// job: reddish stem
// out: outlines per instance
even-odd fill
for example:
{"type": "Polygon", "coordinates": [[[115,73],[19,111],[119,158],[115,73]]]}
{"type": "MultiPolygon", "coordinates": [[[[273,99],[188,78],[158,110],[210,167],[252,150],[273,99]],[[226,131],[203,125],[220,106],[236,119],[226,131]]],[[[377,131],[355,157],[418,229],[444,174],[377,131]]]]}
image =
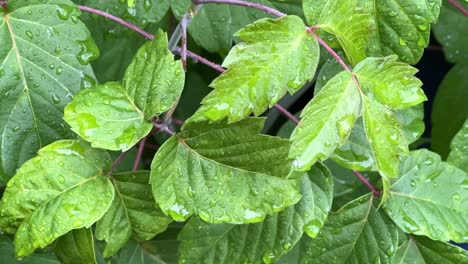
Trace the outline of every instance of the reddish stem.
{"type": "Polygon", "coordinates": [[[348,67],[344,61],[328,44],[313,31],[315,28],[311,27],[307,29],[308,32],[315,37],[320,44],[330,53],[333,57],[346,71],[351,72],[350,68],[348,67]]]}
{"type": "Polygon", "coordinates": [[[117,168],[118,166],[122,161],[125,157],[127,155],[128,151],[124,152],[122,152],[119,156],[113,163],[111,167],[111,171],[110,173],[115,170],[116,166],[117,168]]]}
{"type": "Polygon", "coordinates": [[[380,196],[380,191],[379,191],[363,176],[360,172],[356,171],[353,170],[352,172],[358,177],[361,182],[368,187],[375,196],[380,196]]]}
{"type": "Polygon", "coordinates": [[[456,1],[454,0],[448,0],[449,3],[453,5],[453,6],[459,10],[466,16],[468,16],[468,10],[464,9],[464,7],[456,1]]]}
{"type": "Polygon", "coordinates": [[[139,143],[139,146],[137,154],[132,168],[132,171],[136,171],[137,170],[141,160],[142,156],[143,150],[145,147],[146,142],[147,138],[148,137],[144,137],[139,143]]]}
{"type": "Polygon", "coordinates": [[[296,124],[299,124],[299,119],[286,109],[280,105],[279,104],[275,104],[275,108],[282,114],[296,124]]]}
{"type": "Polygon", "coordinates": [[[281,12],[278,10],[256,3],[249,2],[237,0],[194,0],[193,2],[196,4],[206,4],[210,3],[221,4],[226,4],[242,6],[257,9],[274,15],[279,17],[286,16],[286,14],[281,12]]]}

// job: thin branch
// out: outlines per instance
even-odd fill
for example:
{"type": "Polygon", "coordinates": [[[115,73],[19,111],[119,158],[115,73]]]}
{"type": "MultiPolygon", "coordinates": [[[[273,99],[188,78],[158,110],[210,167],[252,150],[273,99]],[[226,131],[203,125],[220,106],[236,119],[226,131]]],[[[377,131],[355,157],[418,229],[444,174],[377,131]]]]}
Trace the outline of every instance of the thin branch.
{"type": "Polygon", "coordinates": [[[8,0],[0,0],[0,8],[1,6],[6,14],[7,12],[7,4],[8,0]]]}
{"type": "Polygon", "coordinates": [[[286,109],[280,105],[279,104],[275,104],[275,108],[283,115],[289,119],[296,124],[299,124],[299,119],[297,118],[290,112],[286,109]]]}
{"type": "Polygon", "coordinates": [[[379,191],[363,176],[360,172],[352,170],[354,171],[351,172],[357,176],[362,183],[368,187],[375,196],[380,196],[380,191],[379,191]]]}
{"type": "MultiPolygon", "coordinates": [[[[218,64],[215,63],[210,61],[207,59],[199,55],[188,50],[187,51],[187,56],[194,60],[196,62],[200,62],[210,67],[219,72],[223,73],[225,70],[223,67],[218,64]]],[[[174,51],[179,54],[181,53],[181,49],[179,48],[178,48],[174,51]]]]}
{"type": "Polygon", "coordinates": [[[101,10],[100,10],[93,8],[87,6],[77,5],[80,10],[96,14],[97,15],[107,18],[118,23],[123,26],[128,28],[138,33],[146,38],[150,40],[153,40],[154,36],[140,28],[131,23],[124,20],[119,17],[117,17],[101,10]]]}
{"type": "Polygon", "coordinates": [[[111,167],[110,175],[116,168],[117,167],[118,167],[125,157],[128,153],[128,151],[124,152],[122,152],[119,156],[113,163],[111,167]]]}
{"type": "Polygon", "coordinates": [[[448,0],[449,3],[453,5],[453,6],[459,10],[466,16],[468,16],[468,10],[464,9],[464,7],[456,1],[454,0],[448,0]]]}
{"type": "Polygon", "coordinates": [[[207,4],[211,3],[218,4],[226,4],[242,6],[257,9],[271,14],[279,17],[286,16],[286,14],[281,12],[280,11],[273,8],[256,3],[249,2],[237,0],[194,0],[193,2],[196,4],[207,4]]]}
{"type": "Polygon", "coordinates": [[[146,142],[147,138],[148,137],[144,137],[139,143],[139,146],[137,154],[133,164],[132,171],[136,171],[137,170],[141,160],[142,156],[143,150],[145,147],[146,142]]]}

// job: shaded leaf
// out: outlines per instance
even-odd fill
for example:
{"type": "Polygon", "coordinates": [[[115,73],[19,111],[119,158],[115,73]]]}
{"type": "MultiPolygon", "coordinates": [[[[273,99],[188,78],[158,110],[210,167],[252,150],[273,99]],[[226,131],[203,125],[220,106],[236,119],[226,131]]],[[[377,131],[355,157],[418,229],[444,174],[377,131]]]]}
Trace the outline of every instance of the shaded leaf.
{"type": "Polygon", "coordinates": [[[53,253],[35,253],[31,255],[20,260],[16,259],[14,252],[14,245],[12,240],[8,237],[4,235],[0,235],[0,263],[11,264],[57,264],[61,263],[56,257],[53,253]]]}
{"type": "Polygon", "coordinates": [[[183,89],[184,79],[181,61],[174,61],[174,57],[167,47],[167,36],[162,31],[158,31],[153,42],[146,43],[138,52],[135,58],[128,68],[122,85],[115,83],[107,83],[79,93],[72,102],[66,107],[64,119],[70,124],[73,130],[86,140],[92,142],[92,146],[112,150],[120,150],[125,151],[129,149],[150,132],[153,126],[150,122],[151,118],[168,110],[176,103],[183,89]]]}
{"type": "Polygon", "coordinates": [[[104,216],[98,221],[96,229],[96,238],[100,240],[106,240],[107,244],[103,253],[104,257],[109,257],[115,254],[120,248],[124,246],[131,237],[137,240],[148,240],[154,237],[155,235],[164,231],[172,220],[164,215],[157,206],[151,193],[151,188],[149,184],[149,172],[145,171],[140,171],[136,172],[131,172],[114,174],[112,180],[115,190],[115,196],[111,206],[104,216]]]}
{"type": "Polygon", "coordinates": [[[67,0],[44,3],[40,0],[20,1],[8,1],[8,12],[0,12],[0,33],[2,43],[0,47],[0,109],[0,133],[4,136],[0,137],[0,173],[9,179],[21,164],[35,155],[38,149],[58,139],[73,137],[62,119],[64,107],[81,88],[88,87],[95,82],[92,70],[88,63],[98,56],[98,51],[85,25],[77,18],[81,13],[72,2],[67,0]]]}
{"type": "Polygon", "coordinates": [[[306,254],[302,263],[327,263],[331,260],[335,263],[390,263],[392,257],[395,252],[398,245],[398,229],[386,215],[377,209],[374,203],[374,199],[372,195],[365,195],[347,204],[336,212],[330,214],[328,219],[318,237],[311,242],[306,254]]]}
{"type": "Polygon", "coordinates": [[[256,118],[250,118],[233,124],[217,123],[213,124],[203,123],[186,123],[183,128],[183,132],[172,137],[161,146],[152,163],[150,181],[156,201],[164,212],[171,215],[176,221],[184,221],[193,214],[200,216],[203,220],[216,223],[222,222],[235,223],[250,223],[262,221],[266,215],[270,215],[296,203],[301,198],[296,188],[296,181],[287,179],[290,174],[291,162],[287,159],[288,141],[283,139],[259,134],[264,120],[256,118]]]}
{"type": "Polygon", "coordinates": [[[86,143],[76,140],[61,140],[53,143],[41,149],[36,157],[25,163],[11,180],[0,203],[0,226],[4,232],[12,233],[16,231],[15,242],[17,256],[21,257],[29,255],[37,248],[43,248],[51,243],[56,239],[72,230],[90,226],[104,215],[111,204],[114,195],[114,191],[108,178],[104,175],[109,168],[110,162],[108,154],[99,150],[93,149],[86,143]]]}
{"type": "Polygon", "coordinates": [[[422,236],[411,236],[410,239],[397,250],[393,263],[398,264],[408,263],[435,264],[451,264],[468,263],[468,253],[459,247],[442,242],[434,241],[422,236]]]}
{"type": "Polygon", "coordinates": [[[76,264],[80,263],[87,264],[93,264],[97,263],[94,248],[94,239],[93,234],[91,229],[82,228],[80,229],[73,230],[58,239],[55,250],[57,257],[60,259],[61,263],[69,263],[76,264]]]}
{"type": "Polygon", "coordinates": [[[331,207],[332,191],[333,185],[331,175],[326,167],[322,165],[317,165],[302,178],[301,185],[302,198],[296,205],[285,208],[285,210],[267,217],[260,223],[244,225],[220,224],[211,224],[204,222],[198,218],[191,218],[178,237],[182,241],[180,249],[181,255],[180,261],[186,263],[263,263],[272,263],[277,259],[288,252],[300,239],[304,230],[311,235],[316,235],[323,224],[331,207]]]}
{"type": "Polygon", "coordinates": [[[466,98],[468,98],[468,91],[467,87],[468,81],[468,61],[454,66],[445,77],[438,89],[438,91],[434,100],[431,116],[432,125],[431,132],[431,149],[441,155],[444,160],[447,157],[450,151],[450,143],[452,139],[462,127],[468,115],[468,105],[466,102],[466,98]]]}
{"type": "Polygon", "coordinates": [[[462,128],[455,136],[452,140],[451,145],[451,151],[448,157],[447,161],[453,165],[465,171],[465,173],[468,173],[468,118],[464,124],[462,128]]]}
{"type": "MultiPolygon", "coordinates": [[[[468,46],[465,44],[468,43],[468,38],[466,32],[468,32],[467,16],[447,1],[444,1],[441,9],[439,18],[433,29],[434,35],[438,41],[443,47],[445,57],[448,61],[453,63],[460,62],[466,62],[468,59],[468,46]]],[[[458,4],[462,6],[466,10],[468,10],[468,1],[457,1],[458,4]]]]}
{"type": "Polygon", "coordinates": [[[468,241],[468,201],[468,177],[466,173],[445,162],[441,162],[440,156],[427,150],[423,149],[411,152],[408,158],[401,163],[400,172],[400,178],[391,187],[388,199],[384,206],[388,214],[398,226],[406,232],[418,235],[425,235],[435,240],[463,242],[468,241]]]}
{"type": "Polygon", "coordinates": [[[194,116],[193,120],[203,120],[207,119],[215,121],[221,120],[227,117],[230,122],[241,120],[252,113],[259,115],[282,98],[287,92],[294,93],[313,77],[318,63],[319,51],[317,42],[305,29],[305,25],[299,17],[293,16],[287,16],[276,20],[268,19],[262,19],[236,33],[242,41],[232,49],[222,65],[229,69],[209,85],[215,89],[202,102],[202,106],[194,116]]]}
{"type": "Polygon", "coordinates": [[[360,111],[360,98],[358,90],[353,81],[350,73],[344,71],[331,79],[327,84],[309,103],[304,109],[301,114],[301,121],[291,136],[292,145],[289,154],[290,157],[294,159],[294,165],[296,169],[304,171],[308,170],[317,160],[326,160],[334,151],[334,150],[344,144],[352,129],[360,111]]]}
{"type": "MultiPolygon", "coordinates": [[[[203,8],[193,19],[188,28],[191,37],[201,46],[208,51],[213,52],[217,52],[224,55],[229,51],[232,46],[234,38],[233,37],[234,33],[243,28],[249,24],[254,22],[261,18],[272,16],[267,13],[254,9],[240,6],[223,4],[219,5],[209,4],[205,4],[203,8]]],[[[266,0],[249,0],[249,2],[254,2],[273,7],[270,1],[266,0]]],[[[174,1],[181,1],[179,0],[171,0],[174,1]]],[[[184,5],[181,3],[177,5],[184,5]]]]}
{"type": "Polygon", "coordinates": [[[177,263],[177,247],[179,242],[175,240],[155,240],[138,243],[134,240],[130,240],[121,250],[110,259],[108,263],[115,264],[160,264],[177,263]]]}

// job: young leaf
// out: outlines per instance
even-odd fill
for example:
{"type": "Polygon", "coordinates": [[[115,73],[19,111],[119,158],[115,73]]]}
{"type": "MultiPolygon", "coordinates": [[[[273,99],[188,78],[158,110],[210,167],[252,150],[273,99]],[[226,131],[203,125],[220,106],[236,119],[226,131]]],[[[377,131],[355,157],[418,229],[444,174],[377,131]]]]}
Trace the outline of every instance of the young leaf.
{"type": "MultiPolygon", "coordinates": [[[[468,41],[468,36],[464,33],[468,32],[468,24],[466,21],[466,15],[456,8],[448,1],[444,1],[440,11],[440,15],[438,20],[434,27],[433,31],[434,35],[438,41],[443,47],[446,60],[453,63],[462,62],[466,62],[468,59],[468,41]]],[[[462,6],[466,10],[468,10],[468,1],[457,1],[458,4],[462,6]]]]}
{"type": "Polygon", "coordinates": [[[434,240],[464,242],[468,241],[468,201],[468,177],[466,173],[445,162],[441,161],[440,156],[427,150],[422,149],[410,153],[409,157],[402,162],[400,169],[401,176],[391,187],[388,199],[384,206],[387,213],[400,228],[409,233],[427,236],[434,240]]]}
{"type": "Polygon", "coordinates": [[[8,1],[8,10],[0,11],[0,34],[1,38],[0,53],[0,118],[0,173],[10,178],[21,164],[35,155],[37,150],[58,139],[73,137],[62,119],[63,109],[75,93],[84,87],[89,87],[94,81],[92,69],[88,63],[97,57],[98,51],[88,31],[82,22],[76,18],[81,14],[74,4],[69,0],[48,2],[37,0],[28,1],[8,1]]]}
{"type": "Polygon", "coordinates": [[[294,159],[294,166],[296,170],[306,171],[318,160],[326,160],[334,151],[334,150],[344,144],[352,129],[360,111],[360,96],[356,86],[353,81],[350,73],[344,71],[330,80],[327,84],[309,103],[301,113],[302,120],[296,128],[291,136],[292,145],[289,154],[290,157],[294,159]]]}
{"type": "Polygon", "coordinates": [[[55,250],[57,257],[60,259],[61,263],[68,264],[68,263],[73,264],[79,263],[86,264],[97,264],[96,259],[94,245],[94,239],[93,234],[91,229],[85,228],[73,230],[58,239],[55,250]]]}
{"type": "Polygon", "coordinates": [[[156,201],[164,212],[171,215],[176,221],[184,221],[193,214],[200,216],[203,220],[214,223],[226,222],[238,224],[243,223],[250,223],[262,221],[266,215],[270,215],[296,203],[300,199],[296,181],[287,179],[290,172],[291,162],[286,158],[289,145],[287,140],[259,134],[263,124],[263,119],[251,118],[232,124],[218,123],[214,124],[202,123],[186,123],[182,133],[172,137],[162,145],[155,157],[151,166],[151,176],[150,180],[156,201]]]}
{"type": "Polygon", "coordinates": [[[82,90],[66,108],[64,119],[70,124],[72,129],[84,139],[91,142],[93,147],[125,151],[129,149],[149,133],[152,127],[150,119],[170,109],[178,99],[184,86],[184,78],[181,61],[174,61],[174,57],[167,47],[167,35],[159,30],[154,41],[147,43],[141,48],[128,68],[122,85],[113,82],[98,86],[88,90],[82,90]]]}
{"type": "Polygon", "coordinates": [[[203,120],[207,119],[215,121],[221,120],[227,117],[230,122],[241,120],[253,112],[257,116],[263,113],[268,107],[273,105],[283,97],[287,91],[294,93],[313,77],[318,63],[319,49],[317,41],[306,31],[305,26],[301,19],[295,16],[288,16],[278,19],[262,19],[250,25],[236,33],[242,41],[232,49],[222,65],[229,69],[209,85],[215,89],[202,102],[202,106],[194,116],[194,120],[203,120]]]}
{"type": "Polygon", "coordinates": [[[188,263],[256,263],[272,263],[290,250],[300,239],[304,230],[312,235],[316,235],[323,224],[331,207],[332,191],[333,186],[331,175],[326,167],[322,165],[317,165],[302,178],[301,185],[302,200],[295,205],[285,208],[285,210],[267,217],[262,223],[244,225],[222,224],[210,224],[202,221],[198,218],[191,218],[178,237],[182,241],[180,249],[180,261],[188,263]]]}
{"type": "Polygon", "coordinates": [[[468,263],[468,252],[459,247],[442,242],[434,241],[422,236],[411,236],[406,243],[399,247],[395,254],[394,259],[392,263],[398,264],[411,263],[420,263],[443,264],[451,264],[468,263]]]}
{"type": "Polygon", "coordinates": [[[425,47],[429,44],[430,24],[436,22],[442,0],[416,0],[406,1],[394,0],[390,1],[382,0],[377,1],[365,0],[351,0],[337,1],[331,0],[325,1],[305,0],[303,5],[305,14],[309,22],[331,33],[335,34],[352,64],[355,65],[368,56],[378,57],[396,54],[401,61],[412,64],[417,63],[421,57],[425,47]]]}
{"type": "Polygon", "coordinates": [[[468,115],[468,105],[466,102],[466,98],[468,98],[468,89],[466,89],[466,85],[468,82],[468,61],[466,61],[455,65],[445,77],[437,92],[432,109],[431,119],[432,123],[431,136],[431,149],[441,155],[444,160],[450,152],[450,142],[456,134],[462,127],[468,115]]]}
{"type": "Polygon", "coordinates": [[[413,75],[419,70],[404,63],[397,62],[398,57],[394,55],[382,58],[367,58],[356,66],[353,70],[359,81],[362,89],[365,94],[371,98],[392,109],[398,109],[407,108],[421,103],[427,99],[421,87],[423,83],[413,75]]]}
{"type": "Polygon", "coordinates": [[[11,179],[0,203],[0,226],[4,232],[12,233],[16,231],[15,242],[17,257],[30,255],[36,248],[43,248],[51,243],[56,239],[72,230],[90,226],[104,215],[111,204],[114,196],[114,190],[108,178],[104,175],[109,168],[110,162],[108,153],[91,148],[88,144],[77,140],[62,140],[53,143],[43,148],[38,152],[38,156],[28,161],[20,168],[15,176],[11,179]]]}
{"type": "Polygon", "coordinates": [[[317,238],[312,241],[302,263],[328,263],[331,259],[335,263],[373,263],[377,260],[381,263],[390,263],[392,257],[395,252],[398,245],[398,229],[386,215],[377,209],[374,203],[374,199],[372,195],[365,195],[349,203],[335,213],[331,213],[325,225],[317,238]]]}
{"type": "MultiPolygon", "coordinates": [[[[205,49],[211,52],[217,52],[224,55],[228,52],[232,45],[234,39],[233,37],[234,33],[251,23],[252,23],[261,18],[268,17],[272,17],[269,14],[258,10],[240,6],[226,5],[205,5],[202,9],[193,19],[188,28],[188,31],[196,42],[205,49]]],[[[273,7],[270,1],[266,0],[249,0],[249,2],[254,2],[273,7]]],[[[184,0],[171,0],[175,2],[183,2],[177,5],[183,5],[184,0]]]]}
{"type": "Polygon", "coordinates": [[[79,136],[90,143],[93,147],[114,150],[126,151],[136,144],[139,140],[147,135],[154,126],[144,118],[144,114],[137,107],[128,95],[127,91],[118,83],[110,82],[103,85],[99,85],[92,88],[84,90],[77,94],[74,99],[65,109],[64,119],[79,136]]]}
{"type": "Polygon", "coordinates": [[[399,175],[398,166],[399,168],[400,158],[408,153],[408,144],[399,124],[392,111],[379,103],[363,95],[363,116],[364,126],[379,172],[384,178],[384,183],[390,178],[397,178],[399,175]]]}
{"type": "Polygon", "coordinates": [[[468,118],[464,124],[462,128],[455,136],[452,140],[451,145],[451,151],[448,157],[447,161],[453,165],[463,170],[468,174],[468,118]]]}
{"type": "Polygon", "coordinates": [[[96,233],[96,238],[100,240],[106,240],[107,244],[103,253],[104,257],[109,257],[115,254],[120,248],[124,246],[131,237],[137,240],[148,240],[154,237],[155,235],[164,231],[172,220],[164,215],[157,206],[151,193],[151,188],[148,183],[149,181],[149,172],[143,171],[133,172],[114,174],[112,180],[115,190],[115,196],[111,206],[104,216],[97,222],[96,233]]]}

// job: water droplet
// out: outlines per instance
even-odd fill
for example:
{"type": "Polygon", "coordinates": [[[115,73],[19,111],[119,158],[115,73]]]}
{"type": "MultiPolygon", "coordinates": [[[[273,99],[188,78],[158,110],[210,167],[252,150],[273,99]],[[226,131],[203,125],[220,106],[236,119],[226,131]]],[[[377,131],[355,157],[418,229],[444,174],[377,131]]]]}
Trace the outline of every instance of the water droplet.
{"type": "Polygon", "coordinates": [[[309,237],[315,238],[318,234],[319,233],[322,226],[322,223],[317,219],[315,219],[308,223],[304,226],[304,230],[309,237]]]}
{"type": "Polygon", "coordinates": [[[52,97],[53,103],[57,104],[60,103],[61,99],[60,101],[60,97],[59,97],[55,94],[53,94],[52,97]]]}
{"type": "Polygon", "coordinates": [[[30,30],[28,30],[24,33],[26,34],[28,38],[32,39],[34,35],[33,34],[30,30]]]}
{"type": "Polygon", "coordinates": [[[402,39],[400,37],[399,42],[399,44],[402,46],[407,46],[406,42],[402,39]]]}
{"type": "Polygon", "coordinates": [[[268,252],[264,254],[262,258],[263,262],[267,264],[273,263],[276,259],[277,258],[275,254],[272,252],[268,252]]]}

